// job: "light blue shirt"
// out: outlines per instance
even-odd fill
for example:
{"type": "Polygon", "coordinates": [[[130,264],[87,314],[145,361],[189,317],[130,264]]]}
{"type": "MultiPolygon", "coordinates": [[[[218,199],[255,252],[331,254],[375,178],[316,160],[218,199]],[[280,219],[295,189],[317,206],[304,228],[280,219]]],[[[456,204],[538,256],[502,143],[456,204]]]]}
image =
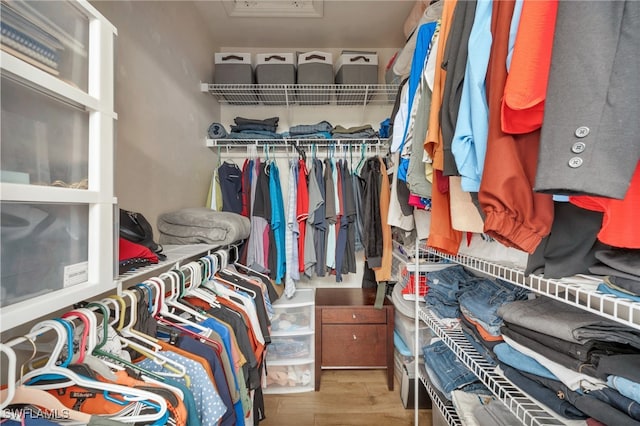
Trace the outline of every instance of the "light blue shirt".
{"type": "Polygon", "coordinates": [[[489,110],[486,97],[486,88],[485,81],[492,41],[491,27],[492,5],[492,0],[477,0],[476,12],[468,44],[468,55],[458,117],[452,143],[452,150],[461,179],[461,186],[464,191],[471,192],[478,192],[480,185],[486,153],[488,133],[488,118],[489,110]]]}

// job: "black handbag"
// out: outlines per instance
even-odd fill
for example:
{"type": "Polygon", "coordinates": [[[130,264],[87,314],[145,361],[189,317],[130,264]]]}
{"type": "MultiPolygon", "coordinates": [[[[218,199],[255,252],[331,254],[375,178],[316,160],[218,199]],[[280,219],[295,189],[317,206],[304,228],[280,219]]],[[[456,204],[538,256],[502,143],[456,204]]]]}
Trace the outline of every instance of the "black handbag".
{"type": "Polygon", "coordinates": [[[162,253],[163,247],[154,241],[152,226],[144,216],[140,213],[120,209],[120,222],[119,233],[121,237],[127,240],[144,246],[151,250],[161,260],[165,260],[167,256],[162,253]]]}

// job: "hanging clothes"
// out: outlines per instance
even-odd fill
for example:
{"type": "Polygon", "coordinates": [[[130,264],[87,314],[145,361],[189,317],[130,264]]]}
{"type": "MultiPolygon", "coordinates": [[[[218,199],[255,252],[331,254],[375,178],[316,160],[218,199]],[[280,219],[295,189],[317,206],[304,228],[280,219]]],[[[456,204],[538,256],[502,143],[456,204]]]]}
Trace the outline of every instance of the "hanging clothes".
{"type": "Polygon", "coordinates": [[[298,178],[298,161],[290,161],[289,167],[288,186],[287,219],[285,237],[286,261],[285,295],[290,298],[296,293],[295,281],[300,280],[299,267],[299,255],[298,250],[299,226],[297,218],[298,199],[298,188],[297,184],[298,178]]]}
{"type": "Polygon", "coordinates": [[[222,196],[222,211],[231,212],[241,214],[243,209],[242,202],[242,172],[240,168],[236,163],[224,161],[218,168],[218,174],[222,196]]]}
{"type": "Polygon", "coordinates": [[[300,274],[305,272],[305,246],[307,227],[307,221],[309,217],[309,203],[308,175],[309,175],[304,159],[300,159],[298,162],[297,191],[296,208],[296,218],[299,226],[298,247],[298,270],[300,274]]]}
{"type": "Polygon", "coordinates": [[[269,195],[271,202],[271,231],[273,235],[273,246],[276,252],[270,251],[270,259],[269,266],[276,270],[273,275],[276,284],[281,284],[286,272],[286,256],[285,243],[286,223],[287,219],[285,215],[279,170],[275,161],[270,163],[269,168],[269,195]],[[271,260],[275,257],[275,261],[271,260]]]}
{"type": "MultiPolygon", "coordinates": [[[[325,264],[327,268],[331,269],[335,268],[336,246],[336,231],[335,226],[337,222],[337,207],[340,201],[336,202],[337,198],[334,172],[336,167],[331,158],[324,159],[324,170],[325,208],[326,227],[325,238],[325,247],[324,252],[325,264]]],[[[318,276],[324,276],[324,272],[322,275],[318,272],[318,276]]]]}

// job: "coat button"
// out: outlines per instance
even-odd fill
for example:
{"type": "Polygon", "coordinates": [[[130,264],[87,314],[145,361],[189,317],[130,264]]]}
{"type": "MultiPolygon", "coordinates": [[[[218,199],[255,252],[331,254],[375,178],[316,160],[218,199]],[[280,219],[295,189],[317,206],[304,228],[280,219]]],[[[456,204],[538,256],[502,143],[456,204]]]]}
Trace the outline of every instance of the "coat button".
{"type": "Polygon", "coordinates": [[[586,144],[582,142],[577,142],[573,144],[571,150],[572,152],[577,154],[581,153],[585,150],[586,146],[586,144]]]}
{"type": "Polygon", "coordinates": [[[577,128],[575,132],[575,136],[579,138],[583,138],[587,136],[589,134],[590,130],[589,128],[585,126],[580,126],[582,127],[577,128]]]}
{"type": "Polygon", "coordinates": [[[583,163],[583,162],[582,158],[578,157],[574,157],[570,159],[568,163],[569,167],[573,168],[577,168],[581,166],[583,163]]]}

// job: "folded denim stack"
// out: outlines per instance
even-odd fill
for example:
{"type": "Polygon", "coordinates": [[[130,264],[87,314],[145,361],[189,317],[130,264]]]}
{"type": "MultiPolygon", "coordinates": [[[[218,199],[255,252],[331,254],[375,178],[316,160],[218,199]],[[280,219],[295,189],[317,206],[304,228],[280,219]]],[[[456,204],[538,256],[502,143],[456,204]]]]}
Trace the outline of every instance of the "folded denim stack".
{"type": "Polygon", "coordinates": [[[427,307],[440,318],[459,318],[460,312],[458,300],[458,296],[474,283],[477,278],[473,275],[465,270],[463,266],[457,265],[438,271],[431,272],[427,274],[427,284],[429,288],[429,292],[425,298],[427,307]]]}
{"type": "Polygon", "coordinates": [[[591,417],[606,424],[640,425],[640,332],[592,313],[546,298],[542,298],[508,303],[499,308],[497,312],[505,320],[501,330],[505,343],[495,346],[494,351],[501,363],[505,376],[518,386],[563,417],[576,419],[591,417]],[[613,385],[623,383],[622,390],[613,385]],[[630,382],[630,389],[624,386],[630,382]]]}
{"type": "Polygon", "coordinates": [[[506,303],[512,302],[516,300],[525,300],[528,296],[528,290],[511,284],[501,280],[480,279],[474,280],[473,286],[461,293],[458,299],[460,306],[462,312],[467,319],[477,327],[482,329],[492,336],[501,336],[500,327],[502,324],[502,318],[497,312],[500,307],[506,303]]]}
{"type": "Polygon", "coordinates": [[[480,382],[477,376],[466,367],[443,341],[439,339],[432,339],[430,344],[423,347],[423,354],[425,362],[425,366],[430,382],[447,400],[451,401],[451,391],[459,389],[469,392],[473,392],[485,395],[489,395],[490,391],[480,382]]]}

